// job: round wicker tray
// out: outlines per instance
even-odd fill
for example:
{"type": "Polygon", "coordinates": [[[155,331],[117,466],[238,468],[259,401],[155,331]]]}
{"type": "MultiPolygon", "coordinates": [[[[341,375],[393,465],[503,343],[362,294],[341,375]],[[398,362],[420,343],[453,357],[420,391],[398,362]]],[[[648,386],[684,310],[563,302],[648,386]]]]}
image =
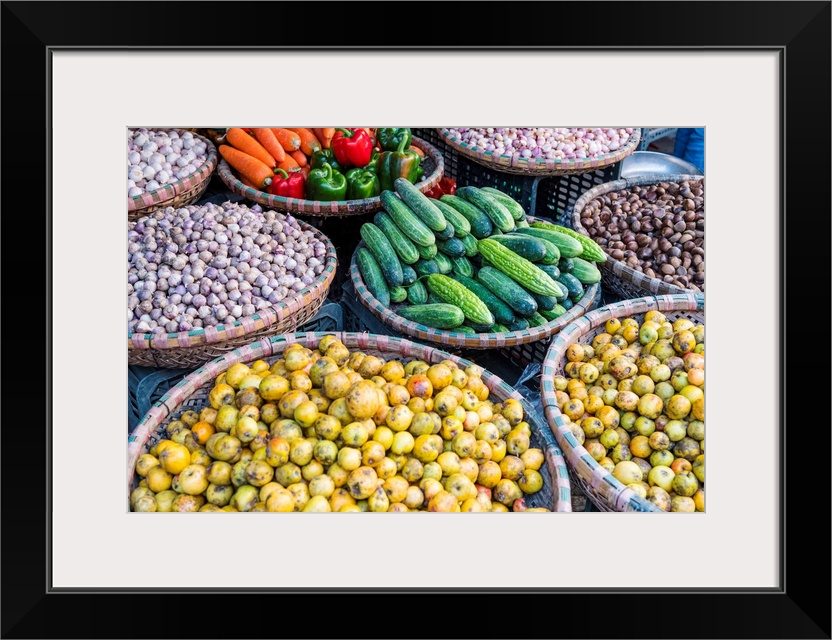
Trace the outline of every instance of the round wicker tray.
{"type": "Polygon", "coordinates": [[[313,284],[287,299],[250,317],[239,319],[233,323],[183,332],[155,334],[143,333],[128,333],[128,364],[165,368],[194,368],[246,344],[258,338],[295,331],[299,326],[314,317],[326,299],[336,271],[337,263],[336,250],[330,239],[313,227],[299,220],[300,228],[313,231],[316,237],[325,244],[327,249],[323,271],[313,284]]]}
{"type": "MultiPolygon", "coordinates": [[[[350,277],[356,292],[356,298],[384,324],[399,333],[433,343],[470,349],[487,349],[509,347],[546,340],[574,320],[584,315],[594,302],[600,285],[588,285],[581,300],[560,317],[543,325],[522,330],[503,333],[491,333],[469,334],[456,331],[440,330],[410,321],[395,313],[393,309],[384,306],[367,288],[358,269],[354,252],[350,265],[350,277]]],[[[366,245],[361,240],[356,249],[366,245]]],[[[527,218],[531,223],[534,218],[527,218]]]]}
{"type": "MultiPolygon", "coordinates": [[[[647,295],[658,295],[692,293],[697,292],[670,284],[658,278],[652,278],[627,266],[624,262],[615,260],[607,253],[607,260],[602,263],[597,263],[602,274],[602,285],[623,299],[636,298],[647,295]]],[[[704,180],[703,175],[672,174],[666,175],[653,175],[627,178],[600,184],[584,192],[575,202],[570,218],[570,226],[578,233],[590,237],[588,232],[581,223],[581,212],[590,201],[609,192],[637,186],[667,182],[679,182],[685,180],[704,180]]]]}
{"type": "Polygon", "coordinates": [[[592,311],[563,329],[550,343],[541,371],[540,384],[544,413],[549,425],[565,455],[572,483],[585,493],[601,511],[663,512],[624,485],[596,462],[582,445],[577,442],[557,404],[553,379],[554,375],[563,375],[566,349],[574,343],[589,344],[596,335],[605,331],[604,325],[608,319],[633,316],[640,322],[649,310],[661,310],[670,321],[684,317],[699,323],[704,322],[704,294],[680,294],[640,298],[614,303],[592,311]]]}
{"type": "Polygon", "coordinates": [[[544,160],[522,158],[516,159],[511,155],[506,154],[498,155],[494,153],[468,144],[455,137],[448,128],[438,128],[446,143],[463,155],[484,166],[497,170],[509,173],[534,176],[555,176],[581,174],[595,171],[618,162],[632,153],[638,148],[641,130],[636,127],[625,145],[614,152],[597,158],[578,160],[544,160]]]}
{"type": "MultiPolygon", "coordinates": [[[[358,215],[380,211],[382,207],[379,197],[356,200],[334,201],[317,201],[276,196],[244,185],[234,174],[227,162],[223,159],[219,163],[218,176],[232,191],[241,195],[250,200],[280,211],[289,211],[299,215],[322,217],[340,217],[358,215]]],[[[422,150],[426,156],[422,162],[426,173],[422,181],[414,185],[423,193],[428,191],[438,184],[444,174],[444,159],[437,149],[425,141],[414,137],[411,144],[422,150]]]]}
{"type": "MultiPolygon", "coordinates": [[[[325,335],[335,335],[351,350],[357,350],[389,359],[397,358],[405,362],[414,359],[420,359],[432,364],[449,358],[464,368],[473,363],[443,351],[402,339],[363,333],[331,332],[290,334],[266,338],[248,344],[208,363],[185,378],[168,392],[148,412],[136,429],[128,438],[128,454],[127,477],[128,495],[138,484],[139,478],[135,472],[137,458],[162,438],[165,426],[188,410],[199,410],[207,405],[207,396],[217,376],[237,362],[249,363],[261,358],[272,365],[289,344],[298,343],[314,349],[325,335]]],[[[562,454],[554,437],[522,395],[494,374],[484,370],[482,377],[490,392],[490,396],[502,401],[512,397],[523,404],[526,419],[532,429],[531,446],[544,450],[546,464],[539,469],[545,483],[541,491],[528,496],[527,507],[544,507],[555,512],[570,512],[572,508],[569,477],[562,454]]]]}
{"type": "MultiPolygon", "coordinates": [[[[212,174],[217,166],[217,150],[214,144],[206,137],[193,133],[194,137],[198,138],[206,143],[207,155],[206,162],[193,174],[184,179],[169,183],[157,190],[133,197],[128,197],[128,220],[133,221],[137,220],[141,217],[168,207],[180,208],[196,202],[208,186],[212,174]]],[[[175,129],[175,131],[185,131],[185,129],[175,129]]]]}

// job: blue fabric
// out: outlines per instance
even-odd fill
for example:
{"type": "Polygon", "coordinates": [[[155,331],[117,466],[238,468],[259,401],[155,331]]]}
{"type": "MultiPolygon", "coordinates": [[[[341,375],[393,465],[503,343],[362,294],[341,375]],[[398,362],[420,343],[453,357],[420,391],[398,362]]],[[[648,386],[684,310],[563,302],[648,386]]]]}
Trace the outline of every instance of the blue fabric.
{"type": "Polygon", "coordinates": [[[698,168],[704,173],[704,128],[678,128],[676,135],[676,140],[673,155],[691,163],[698,168]]]}

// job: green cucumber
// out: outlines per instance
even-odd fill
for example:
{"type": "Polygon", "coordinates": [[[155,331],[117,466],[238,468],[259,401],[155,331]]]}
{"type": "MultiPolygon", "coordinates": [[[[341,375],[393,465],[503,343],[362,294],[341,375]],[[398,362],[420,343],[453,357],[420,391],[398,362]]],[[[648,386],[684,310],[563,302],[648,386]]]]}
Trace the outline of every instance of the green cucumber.
{"type": "Polygon", "coordinates": [[[601,273],[594,263],[579,257],[571,258],[573,259],[573,268],[571,274],[577,278],[583,285],[595,284],[601,281],[601,273]]]}
{"type": "Polygon", "coordinates": [[[515,222],[517,229],[524,228],[528,228],[530,227],[529,223],[525,220],[519,220],[515,222]]]}
{"type": "Polygon", "coordinates": [[[464,236],[461,240],[465,247],[465,256],[469,258],[476,256],[479,252],[477,239],[471,234],[464,236]]]}
{"type": "Polygon", "coordinates": [[[538,307],[536,302],[532,295],[510,277],[493,267],[484,267],[477,273],[477,280],[520,315],[527,316],[536,311],[538,307]]]}
{"type": "Polygon", "coordinates": [[[417,249],[420,259],[425,260],[430,260],[434,258],[438,252],[438,248],[436,244],[425,247],[421,246],[417,246],[417,249]]]}
{"type": "Polygon", "coordinates": [[[383,307],[390,307],[390,296],[387,284],[381,269],[373,255],[366,247],[359,247],[356,251],[356,264],[363,281],[368,290],[379,302],[383,307]]]}
{"type": "Polygon", "coordinates": [[[466,318],[463,313],[457,306],[450,304],[440,303],[438,304],[430,304],[414,305],[403,307],[397,310],[398,315],[413,322],[434,328],[441,329],[453,329],[460,326],[466,318]]]}
{"type": "Polygon", "coordinates": [[[441,232],[437,231],[434,231],[434,234],[437,240],[438,241],[450,239],[455,236],[453,225],[447,224],[446,229],[441,232]]]}
{"type": "Polygon", "coordinates": [[[492,238],[508,248],[518,255],[532,262],[538,262],[546,256],[546,248],[542,241],[534,237],[517,234],[512,234],[492,236],[492,238]]]}
{"type": "Polygon", "coordinates": [[[475,270],[470,260],[463,255],[458,257],[450,258],[453,268],[453,273],[458,273],[470,278],[474,277],[475,270]]]}
{"type": "Polygon", "coordinates": [[[453,237],[446,240],[437,240],[436,244],[438,251],[449,257],[460,257],[465,255],[466,251],[465,246],[460,238],[453,237]]]}
{"type": "Polygon", "coordinates": [[[427,303],[432,304],[447,304],[443,299],[431,292],[428,292],[428,298],[427,303]]]}
{"type": "Polygon", "coordinates": [[[439,201],[444,202],[460,213],[469,223],[471,228],[470,233],[477,239],[489,237],[492,233],[494,226],[490,219],[485,212],[466,200],[456,195],[445,194],[440,197],[439,201]]]}
{"type": "Polygon", "coordinates": [[[558,298],[551,296],[546,296],[534,293],[531,293],[532,297],[536,300],[538,306],[538,310],[550,310],[557,306],[558,302],[558,298]]]}
{"type": "Polygon", "coordinates": [[[490,219],[495,227],[506,233],[510,232],[515,228],[514,219],[512,215],[504,205],[492,195],[487,193],[476,187],[468,185],[457,189],[456,194],[482,210],[490,219]]]}
{"type": "Polygon", "coordinates": [[[463,325],[454,329],[454,331],[461,333],[470,334],[476,334],[475,330],[469,326],[463,325]]]}
{"type": "Polygon", "coordinates": [[[531,327],[537,327],[545,324],[549,321],[537,311],[528,317],[529,325],[531,327]]]}
{"type": "Polygon", "coordinates": [[[492,332],[494,324],[486,325],[481,325],[469,322],[466,322],[465,325],[471,327],[477,333],[488,333],[492,332]]]}
{"type": "Polygon", "coordinates": [[[440,273],[440,267],[434,258],[430,260],[419,260],[413,267],[418,277],[427,276],[433,274],[440,273]]]}
{"type": "Polygon", "coordinates": [[[511,332],[517,331],[521,331],[529,328],[529,321],[525,318],[517,318],[514,322],[508,325],[508,327],[511,332]]]}
{"type": "Polygon", "coordinates": [[[546,251],[544,257],[540,260],[540,264],[556,264],[561,257],[559,248],[555,244],[548,240],[543,238],[539,238],[534,235],[527,233],[530,228],[518,228],[514,233],[510,234],[512,236],[527,237],[533,238],[539,242],[542,243],[546,251]]]}
{"type": "Polygon", "coordinates": [[[491,331],[495,333],[508,333],[509,329],[504,325],[497,323],[495,323],[492,328],[491,331]]]}
{"type": "Polygon", "coordinates": [[[398,228],[417,246],[429,246],[434,244],[436,239],[432,230],[414,214],[412,210],[393,191],[385,190],[380,195],[380,201],[384,209],[390,216],[398,228]]]}
{"type": "Polygon", "coordinates": [[[562,273],[571,273],[574,267],[574,262],[572,258],[562,258],[558,263],[558,267],[562,273]]]}
{"type": "Polygon", "coordinates": [[[410,265],[404,264],[402,265],[403,281],[403,286],[407,287],[415,283],[417,279],[417,275],[414,269],[410,265]]]}
{"type": "Polygon", "coordinates": [[[455,272],[452,277],[471,291],[486,304],[494,317],[496,322],[506,325],[511,324],[515,318],[513,310],[504,302],[481,283],[470,277],[455,272]]]}
{"type": "Polygon", "coordinates": [[[580,298],[584,292],[584,288],[581,282],[576,277],[569,273],[563,273],[556,279],[568,289],[568,297],[571,299],[580,298]]]}
{"type": "Polygon", "coordinates": [[[552,264],[553,265],[538,264],[539,268],[548,274],[551,278],[556,279],[560,274],[560,270],[556,265],[552,264]]]}
{"type": "Polygon", "coordinates": [[[565,314],[567,310],[563,306],[558,304],[551,310],[539,310],[539,313],[545,318],[550,321],[554,320],[565,314]]]}
{"type": "Polygon", "coordinates": [[[508,209],[515,221],[523,220],[525,212],[521,205],[509,195],[493,187],[481,187],[481,190],[491,195],[499,201],[507,209],[508,209]]]}
{"type": "Polygon", "coordinates": [[[439,252],[432,260],[439,266],[439,272],[446,275],[450,273],[453,269],[453,265],[449,257],[443,253],[439,252]]]}
{"type": "Polygon", "coordinates": [[[385,211],[380,211],[375,214],[374,220],[375,224],[385,235],[403,264],[412,265],[419,259],[419,255],[415,245],[396,225],[392,218],[385,211]]]}
{"type": "Polygon", "coordinates": [[[443,215],[447,221],[454,229],[454,236],[460,239],[471,234],[471,224],[466,218],[455,209],[440,199],[435,199],[434,204],[442,211],[443,215]]]}
{"type": "Polygon", "coordinates": [[[377,261],[388,284],[392,287],[400,287],[403,283],[403,275],[400,261],[390,242],[381,230],[374,223],[363,223],[360,229],[360,234],[365,244],[377,261]]]}
{"type": "Polygon", "coordinates": [[[565,257],[569,258],[579,256],[583,251],[583,245],[577,240],[567,235],[555,231],[531,226],[531,227],[518,230],[522,233],[547,240],[553,243],[558,247],[561,257],[565,257]]]}
{"type": "Polygon", "coordinates": [[[448,224],[441,211],[434,203],[432,199],[429,198],[405,178],[397,178],[393,184],[395,191],[409,208],[434,232],[443,232],[447,228],[448,224]]]}
{"type": "Polygon", "coordinates": [[[407,291],[404,287],[400,286],[399,286],[389,288],[390,298],[392,303],[397,303],[404,302],[407,298],[407,291]]]}
{"type": "Polygon", "coordinates": [[[559,303],[561,307],[567,310],[571,309],[574,305],[573,301],[568,298],[559,303]]]}
{"type": "Polygon", "coordinates": [[[569,236],[577,240],[583,247],[583,251],[579,257],[595,262],[605,262],[607,259],[606,255],[602,248],[591,238],[585,235],[579,233],[569,228],[547,222],[537,221],[531,226],[556,231],[569,236]]]}
{"type": "Polygon", "coordinates": [[[422,282],[417,280],[407,288],[407,300],[412,305],[426,304],[428,297],[427,291],[422,282]]]}

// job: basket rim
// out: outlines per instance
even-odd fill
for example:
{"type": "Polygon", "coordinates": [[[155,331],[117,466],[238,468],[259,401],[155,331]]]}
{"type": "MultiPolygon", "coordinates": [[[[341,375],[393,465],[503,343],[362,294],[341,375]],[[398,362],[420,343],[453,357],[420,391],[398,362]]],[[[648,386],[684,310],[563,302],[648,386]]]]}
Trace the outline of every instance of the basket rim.
{"type": "MultiPolygon", "coordinates": [[[[662,182],[679,182],[687,180],[704,180],[705,175],[693,174],[650,174],[615,180],[597,185],[589,189],[580,195],[573,206],[570,218],[572,228],[577,232],[589,238],[589,233],[582,224],[580,213],[589,202],[598,196],[603,195],[611,191],[649,184],[656,184],[662,182]]],[[[607,259],[604,263],[600,263],[602,268],[619,278],[637,287],[646,293],[654,289],[659,293],[675,294],[698,293],[691,289],[686,289],[667,283],[660,279],[651,277],[630,267],[622,261],[616,260],[604,251],[607,259]]]]}
{"type": "MultiPolygon", "coordinates": [[[[150,438],[171,414],[177,410],[187,399],[235,363],[252,361],[272,356],[283,351],[273,348],[280,343],[290,344],[296,342],[317,344],[324,336],[333,335],[346,344],[356,342],[358,349],[376,349],[419,358],[429,361],[451,360],[464,368],[476,364],[470,360],[431,346],[414,342],[408,339],[364,332],[325,331],[321,332],[300,332],[284,334],[261,339],[234,350],[206,363],[186,376],[160,398],[142,418],[139,424],[128,436],[128,492],[135,475],[135,464],[150,438]]],[[[546,419],[540,420],[529,402],[517,389],[488,369],[481,367],[483,380],[491,393],[498,388],[504,392],[507,398],[514,398],[521,402],[531,422],[537,426],[547,460],[552,457],[551,466],[555,470],[550,479],[553,497],[552,512],[571,512],[571,482],[563,453],[556,438],[548,437],[545,431],[546,419]]]]}
{"type": "MultiPolygon", "coordinates": [[[[128,212],[140,213],[145,209],[155,206],[160,206],[173,199],[180,194],[188,191],[197,187],[210,178],[217,166],[218,155],[216,146],[210,139],[195,132],[191,132],[194,137],[206,142],[206,148],[208,152],[206,161],[195,173],[183,179],[178,179],[174,182],[170,182],[156,190],[144,193],[138,196],[129,197],[127,202],[128,212]]],[[[159,128],[155,131],[169,131],[184,132],[184,129],[172,128],[159,128]]]]}
{"type": "MultiPolygon", "coordinates": [[[[246,186],[234,174],[225,159],[220,159],[217,172],[221,180],[234,192],[252,201],[284,211],[289,211],[303,215],[326,216],[339,216],[358,215],[379,210],[381,206],[380,195],[370,198],[339,201],[319,201],[278,196],[246,186]]],[[[437,148],[421,138],[412,137],[412,145],[419,148],[435,162],[434,172],[415,185],[423,193],[435,187],[444,175],[444,158],[437,148]]]]}
{"type": "MultiPolygon", "coordinates": [[[[350,277],[358,300],[383,323],[392,329],[413,337],[448,346],[455,346],[473,349],[485,349],[509,347],[536,342],[547,339],[576,319],[582,316],[594,301],[600,287],[598,283],[586,286],[584,296],[560,317],[539,326],[517,331],[501,333],[496,332],[473,334],[437,329],[408,320],[396,313],[389,307],[383,305],[367,288],[357,267],[356,256],[358,248],[365,247],[365,242],[361,240],[351,258],[350,265],[350,277]]],[[[529,216],[528,220],[535,220],[529,216]]]]}
{"type": "Polygon", "coordinates": [[[331,240],[318,229],[302,220],[297,220],[302,230],[311,230],[315,236],[325,244],[326,252],[323,271],[313,283],[286,300],[281,301],[244,319],[240,319],[214,327],[207,334],[204,327],[191,330],[172,333],[142,333],[128,332],[128,349],[153,350],[165,350],[197,347],[206,344],[218,344],[229,339],[237,339],[266,327],[278,323],[304,306],[296,303],[308,298],[315,299],[326,297],[336,272],[338,261],[335,247],[331,240]],[[233,334],[225,337],[226,332],[233,334]]]}
{"type": "Polygon", "coordinates": [[[591,172],[619,162],[637,149],[641,136],[641,128],[636,127],[624,146],[612,153],[590,159],[554,159],[541,162],[524,158],[514,159],[513,155],[503,154],[497,155],[493,152],[480,149],[460,140],[451,133],[449,128],[445,127],[436,128],[442,136],[446,143],[462,154],[482,164],[496,169],[532,175],[549,176],[563,175],[584,172],[591,172]]]}
{"type": "Polygon", "coordinates": [[[578,471],[582,470],[595,479],[599,486],[608,485],[617,493],[614,502],[605,498],[605,504],[614,511],[641,511],[664,512],[625,486],[595,461],[583,446],[575,440],[557,404],[553,379],[568,347],[581,339],[585,334],[601,325],[611,318],[619,318],[644,313],[651,310],[668,311],[704,311],[704,294],[687,293],[669,295],[647,296],[622,301],[603,306],[586,314],[566,327],[553,339],[548,348],[540,371],[540,382],[541,402],[546,419],[562,450],[568,466],[578,477],[582,477],[578,471]]]}

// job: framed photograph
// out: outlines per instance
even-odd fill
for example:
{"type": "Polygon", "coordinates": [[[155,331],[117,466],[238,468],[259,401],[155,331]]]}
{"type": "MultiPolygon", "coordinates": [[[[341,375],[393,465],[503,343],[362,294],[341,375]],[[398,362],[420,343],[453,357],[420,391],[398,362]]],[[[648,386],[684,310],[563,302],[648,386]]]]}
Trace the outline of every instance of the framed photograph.
{"type": "MultiPolygon", "coordinates": [[[[323,3],[151,3],[3,2],[2,11],[4,114],[3,194],[4,320],[3,446],[2,638],[229,637],[263,635],[408,636],[415,622],[420,634],[457,636],[830,638],[828,420],[826,408],[827,290],[815,256],[829,256],[830,2],[547,2],[366,5],[323,3]],[[440,185],[444,159],[430,155],[438,143],[475,156],[499,126],[607,127],[635,136],[662,128],[704,131],[704,154],[693,166],[709,173],[707,255],[712,275],[701,314],[711,340],[708,386],[709,448],[707,509],[699,513],[641,513],[623,508],[583,512],[566,501],[558,513],[427,515],[366,513],[181,517],[134,512],[126,502],[125,409],[128,363],[124,348],[124,135],[140,158],[128,183],[128,200],[138,212],[148,184],[171,199],[204,196],[203,177],[224,167],[237,203],[253,204],[256,190],[239,160],[216,149],[227,140],[202,143],[210,131],[290,124],[310,129],[339,122],[389,130],[408,125],[427,164],[406,187],[424,193],[440,185]],[[177,130],[182,176],[139,166],[149,138],[141,129],[177,130]],[[480,618],[455,616],[448,599],[459,594],[480,618]],[[401,26],[390,31],[378,12],[401,26]]],[[[321,233],[332,243],[310,239],[310,274],[332,288],[363,287],[380,317],[394,304],[378,298],[367,278],[351,276],[351,257],[336,251],[345,238],[357,235],[360,217],[340,216],[316,227],[330,185],[317,181],[311,208],[294,212],[284,234],[321,233]]],[[[294,301],[283,315],[268,318],[292,332],[310,319],[294,301]]],[[[427,359],[436,344],[416,332],[408,336],[427,359]]],[[[187,393],[225,373],[210,367],[187,393]]],[[[263,359],[273,347],[260,340],[250,353],[263,359]]],[[[554,478],[566,492],[577,484],[565,474],[554,478]]],[[[355,192],[362,207],[372,207],[370,191],[355,192]]],[[[326,293],[303,299],[318,312],[326,293]]],[[[195,326],[181,326],[183,352],[195,326]]],[[[687,284],[695,281],[685,268],[672,276],[687,284]]]]}

